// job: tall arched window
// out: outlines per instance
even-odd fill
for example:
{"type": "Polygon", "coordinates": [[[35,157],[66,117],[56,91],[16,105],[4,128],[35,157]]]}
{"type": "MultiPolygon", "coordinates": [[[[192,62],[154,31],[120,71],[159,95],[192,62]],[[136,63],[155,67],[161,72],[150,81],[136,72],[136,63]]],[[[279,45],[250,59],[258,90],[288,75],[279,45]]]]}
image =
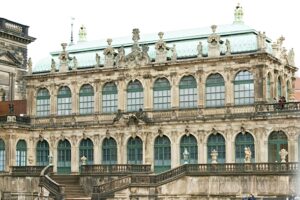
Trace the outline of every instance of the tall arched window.
{"type": "Polygon", "coordinates": [[[117,86],[112,82],[108,83],[106,83],[103,88],[102,93],[102,112],[105,113],[114,113],[117,111],[118,101],[118,93],[117,86]]]}
{"type": "Polygon", "coordinates": [[[57,97],[57,114],[60,115],[70,115],[72,110],[71,103],[71,92],[69,88],[70,87],[64,86],[59,89],[57,97]]]}
{"type": "Polygon", "coordinates": [[[266,88],[267,94],[267,100],[269,101],[273,100],[271,98],[271,77],[269,73],[267,76],[267,90],[266,88]]]}
{"type": "Polygon", "coordinates": [[[134,111],[138,111],[144,107],[144,100],[143,87],[141,83],[137,80],[133,81],[132,81],[128,84],[127,91],[127,111],[131,112],[134,111]]]}
{"type": "Polygon", "coordinates": [[[289,99],[290,89],[291,89],[290,86],[290,82],[288,81],[287,80],[286,87],[286,95],[285,93],[286,101],[290,100],[289,99]]]}
{"type": "Polygon", "coordinates": [[[189,162],[187,163],[189,164],[197,164],[198,162],[198,149],[197,142],[196,138],[192,135],[186,136],[188,135],[184,135],[181,139],[180,144],[180,162],[181,164],[185,164],[185,162],[189,162]],[[185,148],[189,154],[188,159],[187,161],[185,160],[184,159],[183,152],[184,154],[185,148]]]}
{"type": "Polygon", "coordinates": [[[41,166],[47,166],[49,163],[49,145],[47,141],[43,140],[44,141],[40,141],[37,143],[36,152],[36,165],[41,166]]]}
{"type": "Polygon", "coordinates": [[[94,91],[92,86],[88,84],[86,84],[82,86],[79,93],[79,113],[82,114],[92,114],[94,110],[94,91]]]}
{"type": "Polygon", "coordinates": [[[185,76],[180,80],[179,87],[179,107],[182,108],[193,108],[197,107],[197,84],[195,78],[192,76],[185,76]]]}
{"type": "Polygon", "coordinates": [[[208,139],[207,146],[207,157],[208,163],[210,163],[212,162],[211,157],[211,153],[214,149],[215,150],[218,152],[217,161],[219,163],[225,163],[226,155],[226,151],[225,140],[223,136],[219,133],[215,133],[217,134],[211,134],[208,139]]]}
{"type": "Polygon", "coordinates": [[[16,153],[16,165],[19,166],[26,166],[27,164],[27,145],[25,141],[26,140],[19,140],[17,144],[16,153]]]}
{"type": "Polygon", "coordinates": [[[206,107],[220,107],[224,106],[225,102],[225,83],[223,78],[220,74],[216,73],[217,74],[212,74],[207,78],[206,83],[205,92],[206,90],[206,107]]]}
{"type": "Polygon", "coordinates": [[[4,171],[5,169],[6,156],[5,153],[5,144],[3,140],[1,138],[0,141],[0,171],[4,171]]]}
{"type": "Polygon", "coordinates": [[[155,139],[154,148],[154,169],[155,173],[157,173],[165,171],[171,169],[171,144],[169,138],[165,136],[159,136],[155,139]]]}
{"type": "MultiPolygon", "coordinates": [[[[286,149],[284,150],[288,151],[288,142],[286,134],[282,131],[274,131],[269,135],[268,142],[268,161],[271,162],[281,162],[281,159],[279,153],[281,149],[286,149]]],[[[288,163],[288,157],[287,155],[286,160],[288,163]]]]}
{"type": "MultiPolygon", "coordinates": [[[[86,139],[82,139],[80,143],[79,152],[79,158],[80,160],[83,156],[86,157],[87,160],[86,160],[88,165],[92,165],[93,164],[94,156],[93,142],[88,138],[86,139]]],[[[81,164],[81,159],[80,162],[81,164]]]]}
{"type": "Polygon", "coordinates": [[[248,71],[241,71],[236,75],[234,83],[234,95],[235,105],[242,105],[253,104],[254,102],[254,88],[253,75],[248,71]]]}
{"type": "Polygon", "coordinates": [[[57,172],[60,174],[69,174],[71,171],[71,146],[69,141],[65,139],[64,140],[60,140],[58,144],[57,153],[58,154],[57,161],[57,172]]]}
{"type": "Polygon", "coordinates": [[[45,88],[43,88],[38,91],[36,99],[36,112],[37,116],[46,116],[50,115],[50,98],[49,91],[45,88]]]}
{"type": "Polygon", "coordinates": [[[138,137],[134,137],[136,138],[131,137],[128,141],[127,146],[127,163],[130,164],[142,164],[143,160],[143,145],[142,140],[138,137]]]}
{"type": "Polygon", "coordinates": [[[280,97],[282,96],[282,84],[281,79],[282,78],[278,77],[277,84],[277,96],[280,97]]]}
{"type": "Polygon", "coordinates": [[[102,160],[102,164],[117,164],[117,145],[116,141],[112,138],[105,138],[103,142],[102,149],[102,155],[103,153],[102,160]]]}
{"type": "Polygon", "coordinates": [[[245,155],[245,150],[246,146],[247,148],[249,147],[251,151],[251,162],[254,162],[255,160],[255,152],[254,139],[252,135],[250,133],[246,132],[242,133],[242,132],[238,134],[235,140],[235,162],[238,163],[244,163],[245,155]]]}
{"type": "Polygon", "coordinates": [[[160,78],[156,80],[153,87],[153,95],[154,109],[157,110],[169,109],[171,106],[171,87],[169,81],[165,78],[160,78]]]}

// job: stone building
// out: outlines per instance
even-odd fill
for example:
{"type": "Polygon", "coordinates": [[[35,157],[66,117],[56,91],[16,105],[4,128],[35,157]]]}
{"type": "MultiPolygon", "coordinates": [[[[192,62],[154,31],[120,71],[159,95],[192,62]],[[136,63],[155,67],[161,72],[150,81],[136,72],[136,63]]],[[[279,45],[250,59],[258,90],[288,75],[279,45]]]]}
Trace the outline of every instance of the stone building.
{"type": "MultiPolygon", "coordinates": [[[[86,29],[81,27],[79,43],[71,45],[62,44],[62,50],[51,53],[51,57],[42,60],[36,64],[35,68],[26,75],[27,111],[31,123],[5,123],[0,129],[0,171],[10,171],[9,166],[44,166],[50,163],[48,155],[53,155],[53,172],[59,174],[79,174],[82,160],[91,165],[148,164],[156,174],[185,164],[236,163],[256,163],[295,162],[299,161],[300,139],[299,114],[300,104],[294,101],[295,64],[293,50],[287,51],[283,45],[284,38],[273,41],[263,32],[258,31],[244,24],[242,7],[237,6],[235,10],[235,18],[233,23],[183,31],[143,35],[138,29],[133,29],[132,36],[91,42],[86,40],[86,29]]],[[[292,187],[286,190],[270,193],[277,195],[291,193],[292,187]]],[[[259,190],[255,190],[256,194],[260,194],[259,190]]],[[[284,184],[290,184],[289,180],[284,184]]]]}

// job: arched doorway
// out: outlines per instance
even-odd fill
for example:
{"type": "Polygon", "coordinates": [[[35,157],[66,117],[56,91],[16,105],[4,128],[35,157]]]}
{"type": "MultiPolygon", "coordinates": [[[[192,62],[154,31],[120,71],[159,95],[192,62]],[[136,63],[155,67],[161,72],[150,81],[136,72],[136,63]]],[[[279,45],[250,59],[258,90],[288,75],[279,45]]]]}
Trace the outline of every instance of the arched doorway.
{"type": "Polygon", "coordinates": [[[58,144],[58,148],[57,149],[58,153],[57,162],[57,173],[62,174],[67,174],[71,173],[71,146],[68,140],[60,140],[58,144]]]}
{"type": "Polygon", "coordinates": [[[159,136],[155,139],[154,148],[154,169],[155,173],[158,173],[171,169],[171,147],[169,138],[166,136],[159,136]]]}
{"type": "Polygon", "coordinates": [[[127,146],[127,163],[130,164],[142,164],[143,160],[143,144],[142,140],[138,137],[133,138],[132,136],[128,141],[127,146]]]}
{"type": "Polygon", "coordinates": [[[36,152],[36,165],[39,166],[47,166],[49,163],[49,145],[47,141],[43,140],[44,141],[40,141],[37,143],[36,152]]]}
{"type": "MultiPolygon", "coordinates": [[[[271,162],[281,162],[280,156],[279,153],[281,149],[286,149],[284,150],[288,151],[288,143],[286,134],[282,131],[274,131],[269,135],[268,144],[268,161],[271,162]]],[[[286,157],[286,161],[288,161],[288,157],[286,157]]]]}

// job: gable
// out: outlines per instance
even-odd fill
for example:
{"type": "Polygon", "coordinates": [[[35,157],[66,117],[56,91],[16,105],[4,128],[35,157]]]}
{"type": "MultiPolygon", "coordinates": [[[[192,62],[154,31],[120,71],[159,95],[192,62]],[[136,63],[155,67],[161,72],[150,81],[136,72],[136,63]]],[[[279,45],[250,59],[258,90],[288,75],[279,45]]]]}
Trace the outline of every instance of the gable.
{"type": "Polygon", "coordinates": [[[0,54],[0,63],[2,63],[6,64],[19,66],[21,64],[16,57],[9,52],[3,52],[1,53],[0,54]]]}

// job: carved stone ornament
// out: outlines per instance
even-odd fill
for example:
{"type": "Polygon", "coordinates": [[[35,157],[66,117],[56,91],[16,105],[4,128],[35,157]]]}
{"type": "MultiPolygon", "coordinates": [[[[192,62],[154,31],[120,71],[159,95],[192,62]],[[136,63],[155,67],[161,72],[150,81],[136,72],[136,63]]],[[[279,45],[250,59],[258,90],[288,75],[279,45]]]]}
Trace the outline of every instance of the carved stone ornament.
{"type": "Polygon", "coordinates": [[[258,46],[258,50],[265,52],[267,48],[266,43],[266,36],[265,32],[258,32],[257,39],[258,46]]]}
{"type": "Polygon", "coordinates": [[[158,133],[160,137],[163,137],[163,132],[161,126],[158,130],[158,133]]]}
{"type": "Polygon", "coordinates": [[[107,128],[106,133],[106,138],[109,139],[111,137],[110,134],[109,130],[107,128]]]}
{"type": "Polygon", "coordinates": [[[201,40],[197,46],[197,57],[200,58],[203,56],[203,48],[201,40]]]}
{"type": "Polygon", "coordinates": [[[281,163],[285,163],[286,161],[286,157],[288,154],[288,153],[285,149],[281,149],[279,153],[281,159],[281,163]]]}
{"type": "Polygon", "coordinates": [[[61,133],[60,138],[60,140],[64,141],[66,139],[64,135],[62,134],[64,133],[61,133]]]}
{"type": "Polygon", "coordinates": [[[135,139],[137,135],[136,132],[137,131],[133,131],[131,134],[131,136],[134,140],[135,139]]]}
{"type": "Polygon", "coordinates": [[[27,71],[28,75],[30,75],[32,74],[32,61],[31,56],[28,60],[27,64],[28,72],[27,71]]]}
{"type": "Polygon", "coordinates": [[[52,57],[51,62],[51,73],[55,73],[56,69],[56,64],[54,59],[52,57]]]}
{"type": "Polygon", "coordinates": [[[185,135],[188,136],[190,135],[189,127],[187,126],[186,125],[185,131],[185,135]]]}
{"type": "Polygon", "coordinates": [[[63,49],[59,56],[60,64],[60,72],[67,72],[69,70],[68,61],[72,59],[70,58],[69,57],[68,52],[66,50],[67,43],[62,43],[61,45],[63,49]]]}
{"type": "Polygon", "coordinates": [[[97,53],[96,52],[95,58],[96,62],[96,66],[97,68],[100,67],[100,55],[97,53]]]}
{"type": "Polygon", "coordinates": [[[246,133],[245,129],[242,125],[240,129],[240,130],[243,135],[246,133]]]}
{"type": "Polygon", "coordinates": [[[39,135],[38,139],[41,143],[44,139],[42,131],[39,135]]]}
{"type": "Polygon", "coordinates": [[[213,149],[210,155],[211,155],[211,161],[212,159],[211,163],[213,164],[216,164],[217,162],[218,153],[217,150],[213,149]]]}
{"type": "Polygon", "coordinates": [[[216,35],[216,30],[217,26],[216,25],[212,25],[211,28],[213,33],[209,36],[207,40],[208,44],[208,57],[216,57],[220,56],[220,44],[224,43],[220,40],[220,37],[217,33],[216,35]]]}
{"type": "Polygon", "coordinates": [[[252,155],[250,147],[245,147],[244,150],[245,156],[245,160],[244,158],[245,163],[250,163],[251,161],[251,155],[252,155]]]}
{"type": "Polygon", "coordinates": [[[226,50],[225,55],[231,55],[231,45],[229,40],[227,39],[226,38],[225,47],[226,45],[226,50]]]}
{"type": "Polygon", "coordinates": [[[176,46],[174,43],[173,46],[171,50],[172,52],[172,58],[171,59],[172,61],[176,61],[177,59],[177,55],[176,46]]]}
{"type": "Polygon", "coordinates": [[[119,67],[124,67],[126,64],[125,51],[123,46],[121,46],[118,50],[118,55],[116,57],[116,66],[119,67]]]}
{"type": "Polygon", "coordinates": [[[217,131],[215,128],[212,128],[212,131],[211,131],[213,135],[217,135],[218,132],[217,131]]]}
{"type": "Polygon", "coordinates": [[[87,136],[85,132],[85,128],[82,135],[82,137],[85,141],[87,138],[87,136]]]}
{"type": "Polygon", "coordinates": [[[73,60],[73,70],[77,70],[78,64],[77,58],[74,56],[72,60],[73,60]]]}

